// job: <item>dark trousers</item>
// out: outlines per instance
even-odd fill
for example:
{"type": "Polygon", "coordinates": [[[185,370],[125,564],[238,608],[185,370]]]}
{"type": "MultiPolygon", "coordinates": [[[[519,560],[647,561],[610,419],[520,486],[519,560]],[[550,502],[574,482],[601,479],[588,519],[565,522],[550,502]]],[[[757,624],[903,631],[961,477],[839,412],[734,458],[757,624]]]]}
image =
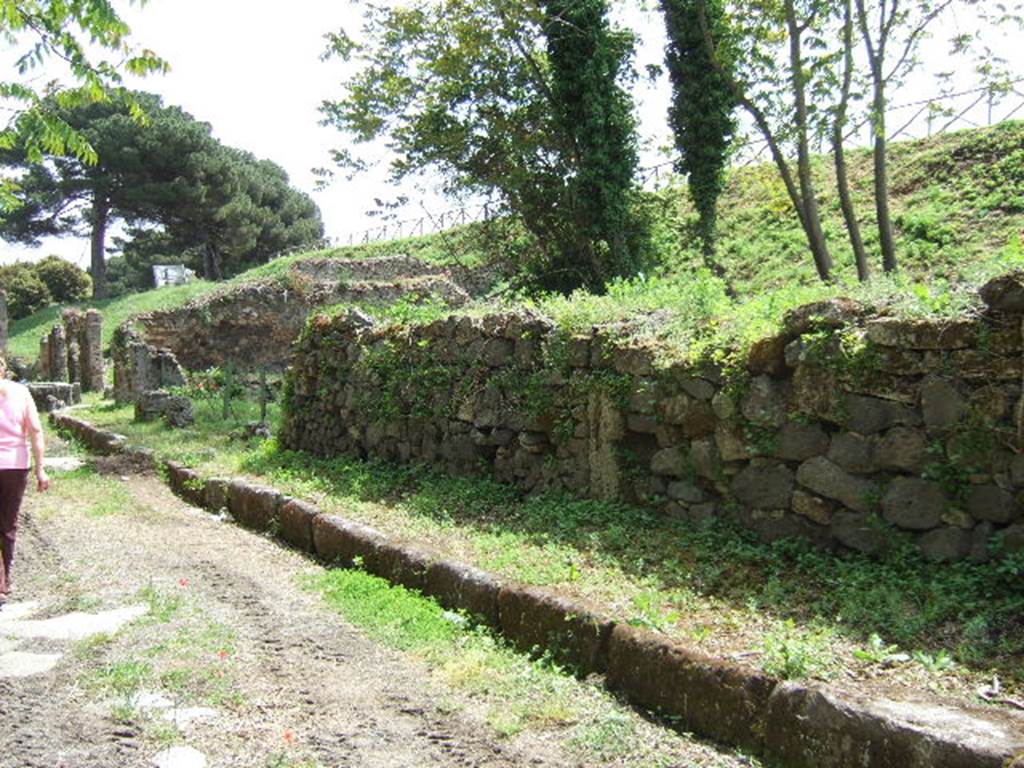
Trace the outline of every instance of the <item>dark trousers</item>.
{"type": "Polygon", "coordinates": [[[2,555],[3,569],[0,573],[0,593],[7,593],[10,580],[11,566],[14,557],[17,526],[19,513],[30,470],[18,470],[6,469],[0,471],[0,545],[2,545],[2,555]]]}

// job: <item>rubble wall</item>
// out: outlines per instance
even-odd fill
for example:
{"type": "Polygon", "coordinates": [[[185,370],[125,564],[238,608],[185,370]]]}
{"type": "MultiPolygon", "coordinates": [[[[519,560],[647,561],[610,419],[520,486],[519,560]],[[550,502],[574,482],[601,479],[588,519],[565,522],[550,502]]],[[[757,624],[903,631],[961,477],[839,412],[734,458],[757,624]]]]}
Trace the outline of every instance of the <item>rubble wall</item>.
{"type": "Polygon", "coordinates": [[[1006,549],[1024,548],[1024,484],[1021,317],[1012,306],[972,319],[920,322],[866,315],[853,301],[837,300],[791,312],[784,333],[756,344],[743,364],[727,370],[713,364],[660,366],[650,349],[618,346],[597,331],[585,337],[568,337],[541,318],[503,314],[479,319],[458,317],[414,327],[375,327],[356,315],[313,318],[295,347],[294,364],[287,381],[283,445],[325,456],[344,453],[434,464],[450,472],[484,474],[527,491],[558,490],[655,506],[664,513],[695,522],[723,516],[750,528],[766,539],[800,535],[822,545],[878,553],[893,543],[895,532],[912,539],[935,560],[986,559],[1006,549]]]}

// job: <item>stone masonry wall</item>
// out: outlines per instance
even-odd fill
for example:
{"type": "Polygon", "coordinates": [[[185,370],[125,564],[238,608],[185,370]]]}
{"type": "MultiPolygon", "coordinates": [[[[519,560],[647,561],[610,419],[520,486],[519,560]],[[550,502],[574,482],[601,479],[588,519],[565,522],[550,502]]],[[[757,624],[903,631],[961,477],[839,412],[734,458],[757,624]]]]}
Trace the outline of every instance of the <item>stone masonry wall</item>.
{"type": "Polygon", "coordinates": [[[314,318],[298,343],[287,385],[287,415],[282,437],[284,445],[326,456],[342,453],[432,463],[453,472],[486,474],[529,491],[558,489],[645,504],[693,522],[723,516],[751,528],[766,539],[799,535],[822,545],[878,554],[892,543],[896,532],[913,539],[928,557],[938,560],[987,559],[1000,550],[1024,549],[1024,483],[1021,314],[1024,310],[1024,284],[1012,276],[982,289],[990,308],[982,317],[942,322],[912,322],[866,314],[857,303],[840,299],[790,312],[783,333],[755,344],[743,366],[726,371],[716,365],[659,367],[651,350],[617,346],[598,329],[586,337],[566,338],[542,318],[511,315],[452,318],[413,328],[375,327],[359,315],[314,318]]]}

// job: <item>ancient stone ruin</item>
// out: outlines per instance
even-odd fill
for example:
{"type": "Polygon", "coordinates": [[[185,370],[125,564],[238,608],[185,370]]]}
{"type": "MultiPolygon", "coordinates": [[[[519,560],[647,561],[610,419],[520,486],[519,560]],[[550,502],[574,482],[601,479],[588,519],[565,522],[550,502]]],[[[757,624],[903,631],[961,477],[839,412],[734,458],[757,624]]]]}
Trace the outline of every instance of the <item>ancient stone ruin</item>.
{"type": "Polygon", "coordinates": [[[287,277],[247,283],[202,296],[182,307],[145,314],[134,318],[134,328],[144,341],[156,348],[169,350],[187,370],[200,370],[231,365],[240,370],[283,370],[290,363],[290,346],[303,330],[307,319],[318,307],[345,302],[366,305],[388,305],[398,300],[430,296],[457,308],[485,289],[494,276],[462,269],[456,276],[449,269],[406,256],[389,256],[354,260],[331,258],[303,260],[293,265],[287,277]]]}
{"type": "Polygon", "coordinates": [[[97,310],[91,309],[84,313],[76,309],[67,309],[62,314],[62,318],[40,342],[39,367],[39,378],[48,381],[80,384],[82,391],[104,391],[105,371],[102,347],[102,314],[97,310]]]}
{"type": "Polygon", "coordinates": [[[641,503],[696,524],[710,518],[727,518],[769,539],[798,535],[822,545],[878,553],[905,537],[935,561],[985,560],[1000,552],[1024,548],[1024,401],[1022,397],[1024,285],[1015,277],[985,286],[986,314],[972,319],[924,322],[872,315],[853,301],[840,299],[804,307],[787,316],[784,333],[755,344],[743,364],[727,369],[713,363],[662,365],[653,349],[623,344],[599,327],[587,335],[567,336],[541,317],[503,314],[482,318],[456,317],[410,328],[372,326],[349,316],[315,318],[296,347],[282,443],[321,455],[344,454],[430,462],[452,472],[486,474],[529,491],[556,489],[641,503]]]}
{"type": "Polygon", "coordinates": [[[136,421],[165,420],[170,426],[179,428],[189,426],[195,420],[190,400],[186,396],[172,394],[169,389],[186,385],[186,374],[171,351],[155,347],[144,340],[130,320],[116,330],[111,345],[111,351],[114,373],[114,400],[120,404],[134,403],[136,421]]]}

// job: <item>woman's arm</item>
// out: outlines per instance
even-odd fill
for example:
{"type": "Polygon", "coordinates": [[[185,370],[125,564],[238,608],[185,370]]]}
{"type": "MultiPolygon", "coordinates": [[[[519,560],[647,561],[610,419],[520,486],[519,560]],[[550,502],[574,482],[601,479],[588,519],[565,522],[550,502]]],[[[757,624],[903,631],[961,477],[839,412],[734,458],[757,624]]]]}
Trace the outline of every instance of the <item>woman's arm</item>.
{"type": "Polygon", "coordinates": [[[25,428],[30,441],[37,487],[40,492],[46,492],[51,484],[44,465],[45,451],[45,440],[42,426],[34,400],[30,395],[27,399],[25,422],[25,428]]]}

